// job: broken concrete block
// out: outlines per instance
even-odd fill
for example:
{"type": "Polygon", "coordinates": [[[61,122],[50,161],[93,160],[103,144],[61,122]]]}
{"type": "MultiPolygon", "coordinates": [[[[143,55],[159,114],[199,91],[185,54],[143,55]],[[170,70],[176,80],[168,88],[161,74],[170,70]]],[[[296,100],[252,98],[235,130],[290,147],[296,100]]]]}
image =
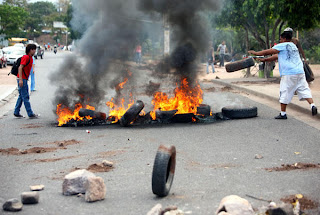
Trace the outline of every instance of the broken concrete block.
{"type": "Polygon", "coordinates": [[[43,190],[45,186],[43,185],[33,185],[35,186],[30,186],[30,190],[33,191],[39,191],[43,190]]]}
{"type": "Polygon", "coordinates": [[[103,160],[102,163],[104,166],[109,167],[113,167],[113,162],[107,161],[108,160],[103,160]]]}
{"type": "Polygon", "coordinates": [[[63,195],[70,196],[68,195],[73,195],[86,192],[85,186],[86,180],[87,182],[88,177],[94,177],[96,176],[92,173],[84,169],[80,170],[77,170],[66,175],[63,182],[62,189],[63,195]]]}
{"type": "Polygon", "coordinates": [[[23,210],[22,209],[23,205],[18,199],[14,198],[15,199],[10,199],[6,201],[3,205],[3,210],[5,211],[9,211],[14,212],[23,210]]]}
{"type": "Polygon", "coordinates": [[[160,214],[162,211],[162,205],[160,204],[158,204],[154,206],[147,214],[148,215],[160,215],[160,214]]]}
{"type": "Polygon", "coordinates": [[[23,204],[37,204],[39,201],[39,193],[37,192],[23,192],[21,195],[21,200],[23,204]]]}
{"type": "Polygon", "coordinates": [[[88,178],[85,184],[86,191],[85,194],[85,201],[89,202],[93,202],[105,199],[106,191],[106,187],[104,183],[104,180],[100,177],[88,177],[88,178]]]}
{"type": "Polygon", "coordinates": [[[217,215],[221,215],[221,212],[226,212],[227,214],[238,215],[254,215],[254,212],[251,205],[247,200],[235,195],[229,195],[231,196],[224,197],[221,201],[217,211],[216,212],[217,215]]]}

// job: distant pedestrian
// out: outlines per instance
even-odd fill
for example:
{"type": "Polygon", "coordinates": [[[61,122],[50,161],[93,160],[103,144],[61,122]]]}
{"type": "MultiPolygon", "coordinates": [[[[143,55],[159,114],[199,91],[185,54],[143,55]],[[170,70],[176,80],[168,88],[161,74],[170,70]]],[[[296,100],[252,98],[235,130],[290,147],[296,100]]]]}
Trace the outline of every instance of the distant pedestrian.
{"type": "Polygon", "coordinates": [[[54,48],[54,52],[56,55],[57,51],[57,46],[55,44],[54,48]]]}
{"type": "Polygon", "coordinates": [[[35,60],[34,56],[32,57],[33,61],[32,67],[30,73],[31,81],[31,85],[30,89],[31,87],[31,92],[37,91],[35,89],[35,60]]]}
{"type": "Polygon", "coordinates": [[[140,44],[139,43],[136,47],[135,52],[136,57],[135,55],[135,57],[136,63],[140,65],[141,64],[142,54],[142,48],[140,44]]]}
{"type": "Polygon", "coordinates": [[[219,54],[220,58],[220,62],[219,67],[224,66],[224,57],[226,52],[227,54],[228,50],[226,46],[225,41],[221,41],[223,42],[218,46],[217,52],[219,52],[220,56],[219,54]]]}
{"type": "Polygon", "coordinates": [[[38,116],[32,111],[31,106],[29,99],[29,96],[28,83],[27,83],[33,63],[33,59],[32,58],[34,55],[36,51],[37,46],[33,44],[29,44],[26,48],[26,55],[23,56],[18,70],[17,80],[18,86],[19,96],[17,100],[14,112],[14,116],[19,118],[24,117],[20,114],[20,110],[23,102],[26,109],[29,118],[37,118],[38,116]]]}
{"type": "Polygon", "coordinates": [[[213,43],[210,40],[208,49],[207,54],[207,67],[206,71],[208,75],[209,73],[209,65],[211,65],[212,69],[212,73],[214,73],[215,72],[214,65],[215,58],[214,53],[213,43]]]}
{"type": "Polygon", "coordinates": [[[261,56],[269,55],[274,54],[271,57],[262,59],[259,58],[257,59],[263,62],[268,61],[273,61],[278,60],[279,64],[279,69],[281,78],[280,87],[280,97],[281,111],[279,115],[274,118],[276,119],[287,119],[286,108],[291,101],[296,90],[300,100],[307,100],[311,107],[311,111],[312,115],[317,115],[317,109],[312,98],[311,91],[306,80],[302,62],[299,53],[298,49],[295,44],[291,42],[292,38],[292,34],[289,32],[283,32],[280,37],[280,43],[270,49],[265,50],[257,52],[253,51],[249,51],[249,55],[250,54],[261,56]]]}

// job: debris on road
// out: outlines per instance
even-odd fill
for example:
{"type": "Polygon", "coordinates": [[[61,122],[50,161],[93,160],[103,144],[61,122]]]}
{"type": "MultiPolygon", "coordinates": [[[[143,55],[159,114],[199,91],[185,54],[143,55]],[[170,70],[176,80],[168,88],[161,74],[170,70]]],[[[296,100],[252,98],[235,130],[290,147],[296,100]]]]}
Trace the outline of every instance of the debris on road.
{"type": "Polygon", "coordinates": [[[85,184],[85,190],[86,188],[85,197],[85,201],[89,202],[93,202],[98,201],[105,199],[106,193],[106,187],[104,183],[104,180],[100,177],[88,177],[88,178],[85,184]]]}
{"type": "Polygon", "coordinates": [[[3,210],[5,211],[9,211],[14,212],[21,211],[23,207],[23,205],[18,199],[14,198],[15,199],[10,199],[6,201],[3,205],[3,210]]]}
{"type": "Polygon", "coordinates": [[[86,130],[86,131],[89,135],[91,132],[90,130],[86,130]]]}
{"type": "Polygon", "coordinates": [[[316,169],[320,168],[320,163],[316,164],[308,163],[302,163],[298,162],[300,163],[290,164],[282,164],[281,167],[266,168],[264,169],[270,172],[275,171],[287,171],[300,169],[304,170],[309,169],[316,169]]]}
{"type": "Polygon", "coordinates": [[[169,147],[162,145],[160,145],[157,152],[154,163],[152,175],[152,190],[154,194],[160,197],[164,197],[168,195],[172,185],[174,177],[175,172],[176,158],[176,150],[175,146],[169,146],[169,147]]]}
{"type": "Polygon", "coordinates": [[[95,175],[91,172],[88,171],[84,169],[80,169],[82,170],[77,170],[75,171],[70,173],[64,177],[62,188],[63,195],[69,196],[81,193],[85,193],[86,189],[85,188],[85,184],[89,176],[90,177],[95,177],[95,175]]]}
{"type": "Polygon", "coordinates": [[[227,196],[222,199],[218,208],[216,212],[216,215],[230,214],[235,215],[253,215],[255,214],[251,205],[247,200],[240,197],[236,195],[229,195],[231,196],[227,196]]]}
{"type": "Polygon", "coordinates": [[[113,167],[114,163],[113,165],[113,162],[105,160],[103,160],[102,163],[104,166],[109,167],[113,167]]]}
{"type": "Polygon", "coordinates": [[[148,215],[159,215],[161,213],[162,209],[162,205],[160,204],[158,204],[154,206],[147,214],[148,215]]]}
{"type": "Polygon", "coordinates": [[[162,209],[162,205],[160,204],[158,204],[154,206],[147,214],[148,215],[184,215],[184,212],[183,211],[178,209],[178,207],[174,206],[170,206],[164,209],[162,209]]]}
{"type": "Polygon", "coordinates": [[[43,185],[33,185],[35,186],[30,186],[30,190],[33,191],[42,191],[43,190],[45,186],[43,185]]]}
{"type": "Polygon", "coordinates": [[[21,195],[21,200],[23,204],[37,204],[39,201],[39,193],[37,192],[23,192],[21,195]]]}
{"type": "Polygon", "coordinates": [[[108,172],[113,169],[114,169],[113,164],[112,162],[109,162],[105,163],[96,163],[91,165],[86,169],[89,171],[94,173],[99,172],[108,172]],[[110,166],[111,165],[113,166],[110,166]]]}
{"type": "Polygon", "coordinates": [[[15,155],[30,154],[41,153],[52,152],[57,150],[57,148],[50,148],[38,147],[34,147],[29,149],[23,150],[19,150],[21,149],[11,147],[11,148],[4,149],[0,149],[0,153],[8,155],[15,155]]]}
{"type": "Polygon", "coordinates": [[[301,210],[306,210],[315,209],[319,207],[319,202],[315,201],[312,200],[305,196],[301,194],[296,194],[298,195],[293,195],[287,196],[283,198],[280,199],[281,201],[285,203],[290,203],[291,205],[294,201],[298,200],[300,205],[301,210]]]}
{"type": "Polygon", "coordinates": [[[255,159],[262,159],[264,157],[262,155],[258,154],[256,154],[255,157],[255,159]]]}

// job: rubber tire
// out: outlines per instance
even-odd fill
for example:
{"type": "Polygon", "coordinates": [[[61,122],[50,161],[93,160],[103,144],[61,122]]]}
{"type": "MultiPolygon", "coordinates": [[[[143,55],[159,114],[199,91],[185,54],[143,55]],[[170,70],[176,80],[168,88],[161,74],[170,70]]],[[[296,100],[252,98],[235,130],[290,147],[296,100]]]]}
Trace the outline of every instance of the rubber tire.
{"type": "Polygon", "coordinates": [[[248,107],[242,108],[234,106],[229,106],[227,107],[223,107],[222,110],[223,115],[231,119],[238,119],[249,118],[256,117],[258,114],[257,107],[248,107]]]}
{"type": "Polygon", "coordinates": [[[156,113],[156,119],[158,119],[158,120],[167,122],[167,121],[171,120],[174,115],[175,115],[178,110],[174,110],[166,111],[157,110],[156,113]]]}
{"type": "Polygon", "coordinates": [[[199,104],[201,105],[197,107],[197,115],[210,116],[211,111],[211,107],[209,105],[203,104],[199,104]]]}
{"type": "Polygon", "coordinates": [[[121,126],[125,127],[130,125],[137,117],[144,107],[144,103],[140,100],[139,100],[133,104],[126,112],[121,118],[119,121],[121,126]]]}
{"type": "Polygon", "coordinates": [[[176,150],[175,146],[165,147],[167,146],[160,145],[157,152],[154,163],[152,175],[152,190],[154,194],[160,197],[164,197],[168,195],[170,191],[173,182],[175,170],[176,160],[176,150]]]}
{"type": "Polygon", "coordinates": [[[233,72],[243,69],[253,66],[254,66],[255,63],[254,62],[253,58],[248,58],[246,59],[245,59],[237,61],[230,63],[225,66],[227,72],[233,72]]]}

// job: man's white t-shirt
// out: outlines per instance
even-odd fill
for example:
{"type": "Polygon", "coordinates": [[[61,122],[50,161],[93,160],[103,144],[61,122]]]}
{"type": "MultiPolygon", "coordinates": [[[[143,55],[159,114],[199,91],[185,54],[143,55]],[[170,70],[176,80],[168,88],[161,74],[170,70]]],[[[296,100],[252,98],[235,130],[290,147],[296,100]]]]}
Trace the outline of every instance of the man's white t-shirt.
{"type": "Polygon", "coordinates": [[[286,42],[275,45],[272,49],[280,51],[278,54],[278,58],[279,66],[280,76],[287,75],[291,75],[300,74],[304,73],[303,64],[299,54],[299,51],[294,43],[290,42],[286,42]]]}
{"type": "Polygon", "coordinates": [[[226,46],[226,45],[221,44],[217,47],[220,49],[220,54],[225,54],[226,46]]]}

